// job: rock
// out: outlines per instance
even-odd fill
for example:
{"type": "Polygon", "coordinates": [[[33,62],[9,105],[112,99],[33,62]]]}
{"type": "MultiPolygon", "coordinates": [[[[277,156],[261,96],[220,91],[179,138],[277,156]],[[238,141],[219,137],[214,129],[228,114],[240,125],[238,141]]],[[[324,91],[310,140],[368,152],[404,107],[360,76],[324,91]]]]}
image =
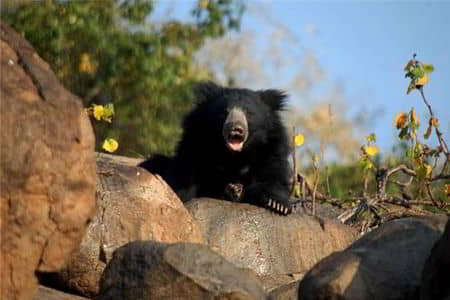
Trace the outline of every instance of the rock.
{"type": "Polygon", "coordinates": [[[444,233],[438,242],[434,246],[429,257],[426,262],[422,275],[422,280],[420,298],[422,300],[443,300],[445,299],[450,300],[450,285],[449,287],[450,279],[450,219],[447,223],[444,233]]]}
{"type": "Polygon", "coordinates": [[[97,195],[98,211],[90,225],[80,247],[73,256],[67,267],[53,278],[52,286],[62,285],[84,296],[93,297],[98,293],[100,277],[106,265],[110,260],[115,249],[131,241],[138,240],[152,240],[171,243],[178,242],[203,242],[198,229],[191,216],[176,195],[159,176],[155,176],[143,169],[136,166],[140,160],[104,154],[97,154],[97,195]]]}
{"type": "Polygon", "coordinates": [[[234,299],[242,300],[247,299],[266,299],[267,297],[255,274],[249,270],[238,268],[204,245],[188,243],[167,244],[150,241],[136,241],[128,244],[116,250],[102,277],[99,300],[142,299],[234,299]]]}
{"type": "Polygon", "coordinates": [[[424,217],[399,219],[385,223],[378,228],[365,235],[345,250],[331,255],[321,261],[305,275],[300,284],[299,299],[304,300],[339,299],[343,300],[348,299],[369,300],[382,299],[386,300],[403,299],[418,299],[418,290],[421,280],[421,274],[425,261],[429,254],[433,245],[440,237],[444,228],[447,217],[424,217]]]}
{"type": "Polygon", "coordinates": [[[273,300],[297,300],[299,289],[299,285],[300,281],[296,281],[289,283],[290,284],[283,285],[275,289],[270,292],[270,295],[273,300]]]}
{"type": "Polygon", "coordinates": [[[291,275],[300,276],[305,273],[316,263],[333,252],[344,249],[357,237],[353,229],[334,220],[322,219],[303,214],[292,214],[288,216],[279,216],[265,209],[252,205],[204,198],[184,203],[199,225],[205,240],[212,249],[239,267],[250,268],[263,278],[265,287],[268,290],[285,283],[289,283],[299,277],[285,276],[289,281],[279,282],[274,286],[269,279],[283,275],[291,275]]]}
{"type": "Polygon", "coordinates": [[[54,289],[42,286],[39,286],[39,289],[37,293],[33,298],[33,300],[90,300],[87,298],[78,296],[70,294],[65,293],[54,289]]]}
{"type": "Polygon", "coordinates": [[[95,211],[95,168],[94,137],[92,128],[79,99],[66,90],[59,82],[47,63],[40,58],[28,42],[6,25],[0,22],[0,92],[1,96],[0,107],[0,215],[1,240],[0,265],[2,299],[31,299],[38,287],[34,271],[48,272],[55,271],[63,266],[74,249],[78,246],[87,227],[88,221],[95,211]]]}

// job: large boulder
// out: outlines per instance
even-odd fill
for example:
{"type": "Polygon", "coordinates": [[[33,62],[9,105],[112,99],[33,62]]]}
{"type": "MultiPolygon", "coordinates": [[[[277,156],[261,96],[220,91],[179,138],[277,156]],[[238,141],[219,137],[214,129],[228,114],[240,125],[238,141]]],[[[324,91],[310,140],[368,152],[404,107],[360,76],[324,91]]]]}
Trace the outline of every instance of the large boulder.
{"type": "Polygon", "coordinates": [[[315,264],[320,260],[335,251],[342,250],[355,240],[356,234],[353,229],[334,220],[316,217],[300,213],[282,216],[273,213],[266,209],[252,205],[204,198],[200,198],[186,203],[185,204],[199,225],[204,238],[211,249],[222,255],[237,266],[253,269],[263,280],[267,290],[299,279],[315,264]]]}
{"type": "Polygon", "coordinates": [[[424,264],[435,242],[440,238],[447,220],[447,217],[423,217],[399,219],[385,223],[378,228],[365,235],[345,250],[331,255],[321,261],[309,271],[301,281],[299,289],[299,300],[322,300],[329,299],[352,300],[374,300],[378,299],[395,300],[418,299],[418,292],[421,280],[424,264]]]}
{"type": "Polygon", "coordinates": [[[137,241],[128,244],[116,250],[112,259],[106,268],[102,278],[100,296],[96,299],[103,300],[110,300],[133,299],[137,300],[152,299],[212,299],[243,300],[248,299],[261,300],[267,297],[255,274],[249,270],[238,268],[204,245],[188,243],[167,244],[150,241],[137,241]]]}
{"type": "Polygon", "coordinates": [[[2,299],[30,299],[37,289],[36,271],[43,272],[56,271],[62,267],[72,252],[79,244],[90,219],[95,212],[95,160],[93,131],[79,99],[64,88],[59,82],[47,63],[40,58],[28,42],[6,25],[0,22],[0,129],[0,226],[1,230],[0,275],[2,299]]]}
{"type": "Polygon", "coordinates": [[[447,223],[444,233],[438,242],[434,246],[422,272],[422,282],[421,287],[420,300],[450,300],[450,219],[447,223]]]}
{"type": "Polygon", "coordinates": [[[126,243],[137,240],[152,240],[171,243],[180,242],[202,243],[203,240],[198,229],[191,216],[176,195],[164,181],[158,176],[153,175],[140,167],[136,167],[140,160],[125,157],[103,154],[97,154],[97,201],[98,209],[79,248],[72,257],[66,268],[51,278],[49,284],[68,288],[82,295],[93,297],[98,294],[101,275],[107,263],[111,260],[113,251],[126,243]]]}
{"type": "Polygon", "coordinates": [[[76,295],[70,294],[57,290],[43,286],[39,286],[38,292],[37,292],[33,298],[33,300],[89,300],[88,298],[82,297],[76,295]]]}

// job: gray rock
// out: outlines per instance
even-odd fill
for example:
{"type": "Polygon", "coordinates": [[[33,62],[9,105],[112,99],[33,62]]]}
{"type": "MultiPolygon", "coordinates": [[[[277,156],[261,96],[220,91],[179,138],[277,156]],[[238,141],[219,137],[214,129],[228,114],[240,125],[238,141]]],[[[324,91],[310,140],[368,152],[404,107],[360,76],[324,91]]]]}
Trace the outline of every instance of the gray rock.
{"type": "Polygon", "coordinates": [[[422,275],[422,280],[420,298],[422,300],[439,300],[450,299],[450,219],[447,223],[444,233],[440,239],[434,246],[429,257],[426,262],[422,275]]]}
{"type": "Polygon", "coordinates": [[[136,300],[149,299],[266,299],[266,295],[256,276],[249,270],[238,268],[211,250],[206,246],[198,244],[185,243],[167,244],[149,241],[136,241],[128,244],[116,250],[102,277],[99,300],[111,300],[132,299],[136,300]]]}
{"type": "Polygon", "coordinates": [[[294,280],[291,275],[298,277],[305,273],[320,260],[335,251],[342,250],[355,240],[357,234],[353,229],[334,220],[318,218],[304,214],[292,214],[288,216],[277,215],[266,209],[252,205],[205,198],[201,198],[185,203],[187,207],[200,227],[204,238],[211,249],[222,255],[237,266],[253,269],[259,276],[264,277],[264,284],[267,290],[271,289],[282,284],[288,283],[294,280]],[[282,275],[286,275],[287,282],[278,282],[282,275]],[[277,282],[275,287],[271,282],[277,282]]]}
{"type": "Polygon", "coordinates": [[[113,155],[97,154],[97,195],[98,209],[79,248],[72,256],[68,265],[52,279],[51,286],[63,286],[85,296],[94,297],[98,294],[101,275],[107,263],[111,260],[113,251],[131,241],[140,240],[152,240],[172,243],[177,242],[190,242],[203,243],[197,226],[183,204],[176,195],[162,179],[137,166],[140,160],[113,155]]]}
{"type": "Polygon", "coordinates": [[[381,299],[385,300],[418,299],[418,289],[420,285],[423,266],[435,242],[440,238],[447,220],[447,217],[423,217],[399,219],[385,223],[378,228],[365,235],[345,250],[331,255],[321,261],[305,275],[300,284],[299,299],[304,300],[340,299],[345,300],[376,300],[381,299]]]}

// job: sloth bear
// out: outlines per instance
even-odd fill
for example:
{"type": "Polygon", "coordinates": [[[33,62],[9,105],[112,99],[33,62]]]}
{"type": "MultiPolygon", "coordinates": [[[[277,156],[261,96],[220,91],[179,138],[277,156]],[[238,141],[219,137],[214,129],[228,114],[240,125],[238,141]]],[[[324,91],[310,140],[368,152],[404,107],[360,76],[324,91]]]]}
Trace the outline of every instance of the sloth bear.
{"type": "Polygon", "coordinates": [[[140,165],[153,173],[161,175],[185,203],[195,197],[209,197],[249,203],[269,209],[283,215],[289,214],[292,210],[289,198],[291,169],[288,160],[290,146],[286,131],[278,113],[284,108],[286,95],[278,90],[254,91],[247,89],[220,87],[212,82],[199,84],[196,89],[198,101],[197,106],[184,118],[182,138],[176,149],[176,154],[173,158],[157,155],[140,165]]]}

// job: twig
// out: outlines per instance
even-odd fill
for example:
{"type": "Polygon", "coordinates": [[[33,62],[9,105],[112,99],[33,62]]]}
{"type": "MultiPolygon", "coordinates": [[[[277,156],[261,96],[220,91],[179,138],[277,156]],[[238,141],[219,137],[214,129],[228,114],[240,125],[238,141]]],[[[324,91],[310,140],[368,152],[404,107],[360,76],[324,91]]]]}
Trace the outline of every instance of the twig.
{"type": "Polygon", "coordinates": [[[329,181],[329,171],[328,173],[329,169],[327,165],[325,169],[326,171],[326,181],[327,187],[328,197],[331,197],[331,191],[329,181]]]}
{"type": "MultiPolygon", "coordinates": [[[[312,195],[314,190],[314,186],[312,186],[307,182],[306,177],[306,176],[299,172],[297,174],[297,181],[301,183],[302,183],[302,190],[305,190],[305,188],[312,197],[312,195]]],[[[316,191],[315,194],[316,199],[329,202],[333,204],[332,202],[334,201],[338,201],[341,199],[337,198],[327,197],[327,196],[323,194],[318,191],[316,191]]]]}
{"type": "MultiPolygon", "coordinates": [[[[448,161],[450,154],[449,156],[449,151],[448,147],[443,138],[443,135],[438,128],[438,127],[435,126],[435,130],[436,134],[438,137],[439,142],[441,146],[445,151],[444,151],[448,161]]],[[[431,106],[428,102],[424,94],[423,90],[423,86],[422,85],[419,89],[420,92],[423,100],[429,111],[432,118],[434,117],[434,115],[431,106]]]]}
{"type": "Polygon", "coordinates": [[[369,172],[367,171],[365,175],[364,181],[364,185],[363,196],[365,199],[367,196],[368,181],[369,177],[369,172]]]}
{"type": "Polygon", "coordinates": [[[431,179],[430,180],[430,181],[445,180],[449,180],[450,178],[450,174],[446,175],[445,175],[439,174],[441,175],[438,175],[435,177],[431,179]]]}
{"type": "Polygon", "coordinates": [[[319,181],[319,173],[318,169],[314,170],[316,171],[315,181],[312,196],[312,215],[315,216],[316,210],[316,194],[319,181]]]}
{"type": "Polygon", "coordinates": [[[295,139],[295,126],[293,127],[292,146],[293,149],[292,154],[293,166],[292,185],[290,195],[291,195],[294,193],[295,187],[297,183],[297,178],[296,173],[297,175],[296,157],[296,153],[295,148],[296,150],[295,139]]]}
{"type": "Polygon", "coordinates": [[[435,205],[437,207],[442,208],[436,201],[433,196],[430,188],[430,184],[428,182],[426,185],[426,189],[429,196],[434,206],[435,205]]]}
{"type": "Polygon", "coordinates": [[[388,170],[387,177],[392,176],[390,175],[397,173],[395,172],[401,171],[406,174],[412,176],[416,177],[416,172],[413,170],[408,168],[406,165],[402,164],[395,168],[388,170]]]}
{"type": "Polygon", "coordinates": [[[396,180],[390,179],[389,182],[397,185],[403,188],[407,188],[412,182],[413,181],[413,177],[410,177],[408,181],[409,182],[401,182],[396,180]]]}

